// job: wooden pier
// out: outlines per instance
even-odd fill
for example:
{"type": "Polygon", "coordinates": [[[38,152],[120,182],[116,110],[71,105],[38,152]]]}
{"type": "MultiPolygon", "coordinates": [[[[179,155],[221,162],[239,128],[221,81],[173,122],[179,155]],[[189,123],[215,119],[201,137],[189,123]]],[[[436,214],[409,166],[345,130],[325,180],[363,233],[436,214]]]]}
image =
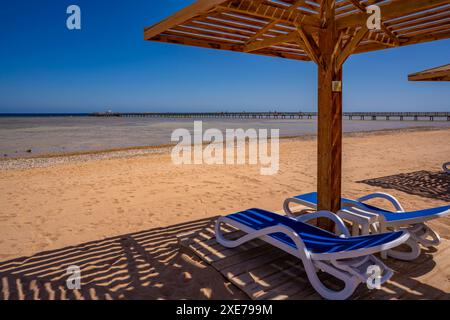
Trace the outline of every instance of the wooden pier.
{"type": "MultiPolygon", "coordinates": [[[[103,113],[94,113],[90,116],[99,117],[133,117],[156,118],[171,118],[194,119],[204,119],[209,118],[224,119],[311,119],[317,119],[319,113],[315,112],[227,112],[205,113],[124,113],[107,112],[103,113]]],[[[450,112],[347,112],[343,114],[343,118],[347,120],[368,120],[375,121],[379,120],[416,121],[450,121],[450,112]]]]}

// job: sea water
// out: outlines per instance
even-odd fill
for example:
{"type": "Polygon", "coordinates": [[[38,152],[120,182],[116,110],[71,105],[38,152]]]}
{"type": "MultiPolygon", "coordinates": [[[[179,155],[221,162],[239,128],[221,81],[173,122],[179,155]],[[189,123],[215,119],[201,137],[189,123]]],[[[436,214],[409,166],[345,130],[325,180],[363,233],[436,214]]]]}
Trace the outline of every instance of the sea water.
{"type": "MultiPolygon", "coordinates": [[[[166,119],[144,118],[107,118],[83,116],[61,116],[57,117],[41,116],[27,117],[0,117],[0,157],[7,158],[35,156],[39,155],[98,151],[103,150],[171,144],[171,135],[174,130],[181,128],[193,130],[194,119],[166,119]]],[[[215,128],[225,131],[225,129],[280,129],[280,137],[306,136],[315,135],[317,130],[317,121],[302,119],[265,120],[257,119],[252,120],[226,119],[196,119],[203,121],[203,129],[215,128]]],[[[421,127],[441,127],[450,128],[450,122],[444,121],[379,121],[344,120],[344,132],[360,132],[421,127]]]]}

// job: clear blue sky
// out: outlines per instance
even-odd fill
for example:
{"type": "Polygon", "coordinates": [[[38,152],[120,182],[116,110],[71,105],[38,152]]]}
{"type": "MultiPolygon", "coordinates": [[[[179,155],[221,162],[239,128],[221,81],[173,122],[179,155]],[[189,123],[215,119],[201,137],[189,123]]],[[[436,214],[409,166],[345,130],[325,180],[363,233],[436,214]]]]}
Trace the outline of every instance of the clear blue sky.
{"type": "MultiPolygon", "coordinates": [[[[143,28],[190,4],[193,0],[71,0],[1,1],[0,8],[0,37],[2,41],[0,53],[0,112],[81,112],[104,111],[107,106],[114,111],[246,111],[260,110],[311,111],[316,109],[317,99],[316,69],[313,63],[292,61],[276,58],[143,41],[143,28]],[[70,31],[66,29],[66,8],[71,4],[80,5],[82,12],[82,31],[70,31]]],[[[450,39],[438,42],[353,56],[344,67],[344,107],[346,111],[417,111],[450,111],[450,83],[413,83],[407,81],[407,74],[427,68],[450,63],[450,39]]]]}

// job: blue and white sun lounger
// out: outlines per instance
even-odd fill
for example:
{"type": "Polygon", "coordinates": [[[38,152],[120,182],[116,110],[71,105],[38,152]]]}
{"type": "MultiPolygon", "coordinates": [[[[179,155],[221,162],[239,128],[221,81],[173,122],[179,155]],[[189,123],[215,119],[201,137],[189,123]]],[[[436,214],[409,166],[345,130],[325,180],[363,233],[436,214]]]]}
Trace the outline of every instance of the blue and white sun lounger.
{"type": "MultiPolygon", "coordinates": [[[[406,228],[411,235],[411,238],[406,244],[411,247],[411,252],[402,252],[393,250],[386,253],[392,257],[403,260],[415,260],[420,254],[420,250],[419,243],[426,247],[436,246],[440,244],[441,240],[438,234],[424,223],[427,221],[436,219],[450,214],[450,206],[446,206],[422,210],[406,212],[398,200],[394,197],[386,193],[374,193],[355,200],[342,198],[342,210],[337,214],[343,217],[343,214],[358,215],[373,215],[377,217],[377,223],[371,226],[373,232],[385,232],[389,230],[397,230],[406,228]],[[388,200],[393,206],[396,211],[390,211],[366,204],[364,202],[375,198],[388,200]]],[[[317,209],[317,192],[297,196],[287,199],[284,204],[284,210],[288,216],[294,216],[289,207],[291,203],[301,204],[313,209],[317,209]]]]}
{"type": "Polygon", "coordinates": [[[406,231],[355,237],[351,237],[345,225],[341,219],[330,212],[325,211],[304,215],[298,218],[292,218],[259,209],[251,209],[219,218],[215,227],[217,241],[224,246],[230,248],[237,247],[253,239],[258,238],[302,260],[309,280],[316,291],[323,297],[327,299],[346,299],[351,296],[360,283],[366,283],[369,277],[368,270],[369,266],[378,266],[381,272],[380,279],[380,285],[389,280],[393,272],[372,254],[393,248],[407,241],[409,235],[406,231]],[[318,270],[328,273],[344,282],[345,286],[341,291],[335,291],[330,289],[323,284],[317,275],[318,270]],[[339,236],[305,223],[318,217],[327,218],[335,222],[339,236]],[[222,233],[221,227],[224,223],[247,233],[242,237],[236,240],[227,240],[222,233]]]}

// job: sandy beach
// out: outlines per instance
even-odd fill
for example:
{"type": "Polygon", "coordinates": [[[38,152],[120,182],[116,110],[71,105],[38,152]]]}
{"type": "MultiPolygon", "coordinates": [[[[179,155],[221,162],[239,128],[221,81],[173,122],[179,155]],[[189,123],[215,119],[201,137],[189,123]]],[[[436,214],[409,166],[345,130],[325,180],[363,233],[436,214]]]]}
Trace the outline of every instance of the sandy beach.
{"type": "MultiPolygon", "coordinates": [[[[108,239],[134,233],[151,234],[148,249],[162,266],[159,270],[148,271],[149,288],[135,291],[130,298],[186,298],[195,299],[246,298],[243,294],[213,270],[185,252],[179,250],[176,236],[189,230],[189,223],[195,230],[196,221],[252,207],[258,207],[270,210],[280,210],[284,199],[293,195],[314,191],[316,183],[316,141],[312,139],[287,139],[280,142],[280,172],[273,176],[261,176],[258,166],[245,165],[227,166],[174,166],[168,152],[144,154],[138,156],[94,159],[87,161],[65,161],[45,167],[0,170],[0,263],[0,274],[9,268],[5,262],[14,259],[24,262],[29,260],[20,258],[48,251],[62,252],[66,248],[92,242],[102,243],[108,239]]],[[[386,191],[397,197],[410,210],[449,204],[449,182],[440,174],[442,163],[450,161],[450,129],[434,129],[368,133],[347,135],[344,139],[343,195],[350,197],[358,197],[374,191],[386,191]]],[[[450,239],[450,217],[431,222],[444,239],[450,239]]],[[[9,291],[3,283],[3,290],[9,291]]]]}

